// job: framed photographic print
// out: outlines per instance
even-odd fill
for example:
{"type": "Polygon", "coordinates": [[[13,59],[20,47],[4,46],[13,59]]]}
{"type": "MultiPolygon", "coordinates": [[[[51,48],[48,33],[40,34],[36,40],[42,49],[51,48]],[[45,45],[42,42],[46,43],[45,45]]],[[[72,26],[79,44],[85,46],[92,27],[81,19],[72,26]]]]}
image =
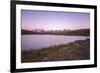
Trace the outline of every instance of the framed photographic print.
{"type": "Polygon", "coordinates": [[[68,69],[84,68],[95,67],[97,66],[97,7],[93,5],[85,5],[71,4],[51,3],[44,2],[18,1],[11,1],[11,72],[37,71],[48,70],[68,69]]]}

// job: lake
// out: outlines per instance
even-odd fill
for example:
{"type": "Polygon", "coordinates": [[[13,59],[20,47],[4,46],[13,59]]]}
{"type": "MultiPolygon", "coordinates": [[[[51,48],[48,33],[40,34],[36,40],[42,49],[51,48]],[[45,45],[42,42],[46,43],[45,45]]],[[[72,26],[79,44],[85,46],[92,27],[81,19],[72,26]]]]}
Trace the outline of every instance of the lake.
{"type": "Polygon", "coordinates": [[[22,50],[27,50],[36,49],[40,49],[45,48],[51,46],[63,44],[65,44],[76,41],[77,40],[84,40],[90,37],[88,36],[71,36],[57,35],[22,35],[21,38],[21,46],[22,50]]]}

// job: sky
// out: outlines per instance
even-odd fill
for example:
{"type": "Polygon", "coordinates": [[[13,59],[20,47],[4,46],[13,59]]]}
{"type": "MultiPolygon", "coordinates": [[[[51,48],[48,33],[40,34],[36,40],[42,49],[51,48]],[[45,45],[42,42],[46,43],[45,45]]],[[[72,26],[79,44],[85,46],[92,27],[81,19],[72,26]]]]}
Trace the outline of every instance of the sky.
{"type": "Polygon", "coordinates": [[[58,30],[69,29],[67,30],[71,29],[69,30],[81,29],[90,28],[90,13],[84,13],[80,12],[82,13],[76,12],[63,12],[49,11],[45,11],[31,10],[21,10],[21,21],[22,29],[31,30],[37,29],[52,30],[58,30]]]}

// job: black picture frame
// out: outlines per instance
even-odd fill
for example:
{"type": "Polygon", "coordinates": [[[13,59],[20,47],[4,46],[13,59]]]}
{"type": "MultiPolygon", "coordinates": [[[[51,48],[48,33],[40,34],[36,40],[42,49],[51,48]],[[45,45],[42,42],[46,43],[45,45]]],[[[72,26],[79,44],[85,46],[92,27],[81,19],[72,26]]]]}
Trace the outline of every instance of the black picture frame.
{"type": "Polygon", "coordinates": [[[11,52],[10,50],[11,54],[11,59],[10,64],[11,64],[10,68],[11,70],[9,71],[14,72],[25,72],[34,71],[38,71],[53,70],[57,70],[61,69],[59,70],[64,69],[73,69],[86,68],[97,67],[97,6],[93,5],[85,5],[73,4],[69,4],[55,3],[40,2],[26,1],[11,1],[11,15],[10,13],[11,17],[11,20],[10,18],[11,22],[11,31],[10,29],[11,36],[10,38],[11,44],[10,43],[11,48],[11,52]],[[93,9],[94,11],[94,64],[79,65],[69,66],[62,66],[52,67],[48,67],[34,68],[29,68],[17,69],[16,66],[16,31],[17,33],[16,28],[16,5],[19,5],[17,4],[22,5],[34,5],[45,6],[60,7],[65,7],[78,8],[93,9]]]}

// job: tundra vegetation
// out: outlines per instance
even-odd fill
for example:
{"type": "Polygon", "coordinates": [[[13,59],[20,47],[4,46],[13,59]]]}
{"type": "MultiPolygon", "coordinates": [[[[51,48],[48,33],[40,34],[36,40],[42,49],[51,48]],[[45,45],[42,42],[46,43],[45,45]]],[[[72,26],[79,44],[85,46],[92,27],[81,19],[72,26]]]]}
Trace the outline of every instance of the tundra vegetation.
{"type": "Polygon", "coordinates": [[[35,49],[34,48],[31,50],[27,50],[29,51],[22,50],[21,55],[21,60],[22,58],[21,62],[23,63],[28,62],[42,62],[46,61],[44,62],[49,61],[63,61],[67,60],[65,61],[70,60],[83,60],[90,59],[90,39],[85,39],[87,40],[78,40],[71,43],[58,45],[47,47],[49,48],[35,49]]]}

